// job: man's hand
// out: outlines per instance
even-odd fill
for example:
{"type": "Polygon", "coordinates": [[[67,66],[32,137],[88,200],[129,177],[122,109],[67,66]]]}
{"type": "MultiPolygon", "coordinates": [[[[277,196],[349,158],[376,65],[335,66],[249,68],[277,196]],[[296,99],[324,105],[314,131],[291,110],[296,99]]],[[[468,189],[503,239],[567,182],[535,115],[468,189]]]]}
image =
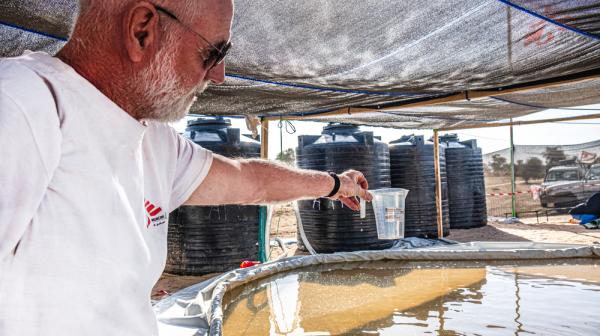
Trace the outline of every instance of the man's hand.
{"type": "Polygon", "coordinates": [[[340,182],[340,188],[337,194],[330,198],[340,201],[351,209],[357,211],[360,209],[359,200],[355,197],[357,196],[368,201],[371,201],[373,197],[368,191],[368,182],[361,172],[353,170],[349,170],[339,175],[340,182]]]}

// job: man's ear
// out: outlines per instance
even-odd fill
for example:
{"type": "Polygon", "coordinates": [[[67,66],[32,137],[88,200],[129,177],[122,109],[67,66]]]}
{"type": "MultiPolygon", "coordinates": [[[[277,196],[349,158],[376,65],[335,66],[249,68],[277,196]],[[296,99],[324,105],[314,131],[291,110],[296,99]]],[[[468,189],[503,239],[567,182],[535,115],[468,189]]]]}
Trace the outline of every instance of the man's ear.
{"type": "Polygon", "coordinates": [[[155,44],[158,39],[158,13],[152,5],[144,2],[140,2],[131,7],[123,18],[124,29],[123,31],[126,50],[131,61],[136,63],[142,61],[152,50],[156,48],[155,44]]]}

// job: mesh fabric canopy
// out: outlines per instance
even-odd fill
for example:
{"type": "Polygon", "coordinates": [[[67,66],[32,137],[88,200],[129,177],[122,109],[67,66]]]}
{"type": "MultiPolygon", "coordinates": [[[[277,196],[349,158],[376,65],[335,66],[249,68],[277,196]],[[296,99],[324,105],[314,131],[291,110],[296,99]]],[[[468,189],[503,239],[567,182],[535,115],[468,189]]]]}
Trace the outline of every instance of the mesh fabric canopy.
{"type": "Polygon", "coordinates": [[[498,0],[390,1],[372,1],[356,0],[334,1],[309,0],[303,1],[246,1],[236,1],[236,14],[233,27],[233,51],[227,62],[227,80],[225,85],[210,88],[194,108],[194,112],[204,114],[252,114],[264,116],[310,115],[313,121],[340,121],[379,126],[417,128],[430,128],[478,123],[518,116],[552,107],[582,105],[600,102],[598,94],[599,79],[503,96],[504,100],[489,98],[456,100],[452,103],[414,108],[402,108],[402,104],[449,96],[468,90],[492,90],[563,77],[599,74],[600,65],[600,1],[520,1],[508,4],[498,0]],[[318,116],[324,112],[352,107],[386,107],[397,106],[384,112],[376,110],[366,114],[346,114],[328,117],[318,116]]]}
{"type": "Polygon", "coordinates": [[[76,20],[78,9],[78,1],[68,0],[1,0],[0,5],[0,56],[16,56],[22,54],[26,50],[42,50],[54,55],[67,41],[76,20]]]}
{"type": "MultiPolygon", "coordinates": [[[[342,121],[375,126],[429,128],[474,124],[519,116],[552,107],[576,106],[600,102],[600,0],[524,0],[511,2],[503,0],[440,0],[436,1],[344,0],[235,0],[236,9],[232,38],[234,46],[227,60],[227,78],[224,85],[210,87],[191,111],[201,114],[277,116],[307,116],[316,121],[342,121]],[[539,84],[536,89],[492,97],[501,91],[539,84]],[[565,79],[574,80],[557,86],[543,85],[565,79]],[[329,111],[347,112],[343,114],[324,116],[329,111]],[[489,90],[484,94],[468,95],[481,90],[489,90]],[[435,106],[430,104],[432,99],[440,99],[435,106]]],[[[26,48],[56,52],[71,31],[76,11],[76,0],[5,0],[0,3],[0,55],[16,55],[26,48]]]]}

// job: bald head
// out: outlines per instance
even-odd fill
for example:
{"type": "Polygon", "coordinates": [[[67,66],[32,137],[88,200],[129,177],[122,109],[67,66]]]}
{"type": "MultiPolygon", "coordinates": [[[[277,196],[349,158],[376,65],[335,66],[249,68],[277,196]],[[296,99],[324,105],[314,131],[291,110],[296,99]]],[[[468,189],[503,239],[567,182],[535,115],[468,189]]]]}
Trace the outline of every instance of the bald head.
{"type": "Polygon", "coordinates": [[[86,78],[108,97],[137,119],[172,121],[184,117],[195,98],[209,83],[218,84],[224,82],[224,62],[213,67],[209,61],[230,38],[230,29],[234,6],[230,0],[162,1],[151,2],[135,0],[82,0],[79,20],[71,39],[58,56],[86,78]]]}

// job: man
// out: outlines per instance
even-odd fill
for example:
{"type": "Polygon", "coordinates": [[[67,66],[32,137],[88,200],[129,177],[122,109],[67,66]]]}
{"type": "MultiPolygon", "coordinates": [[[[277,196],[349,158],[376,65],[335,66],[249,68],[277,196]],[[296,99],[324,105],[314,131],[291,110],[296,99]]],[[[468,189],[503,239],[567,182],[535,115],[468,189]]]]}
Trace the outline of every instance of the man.
{"type": "Polygon", "coordinates": [[[157,330],[149,299],[151,289],[163,270],[166,256],[167,214],[182,204],[210,205],[236,203],[255,204],[327,196],[338,199],[354,210],[358,209],[357,196],[370,200],[367,182],[361,173],[352,170],[338,176],[320,172],[291,169],[261,160],[231,160],[209,152],[184,139],[163,122],[182,119],[197,94],[209,84],[221,84],[224,80],[224,56],[229,46],[233,6],[230,0],[163,1],[123,0],[93,0],[82,4],[80,17],[70,41],[56,58],[43,53],[28,53],[24,56],[0,60],[0,138],[2,159],[0,176],[0,335],[155,335],[157,330]],[[143,204],[152,204],[166,218],[162,221],[149,221],[143,204]]]}

